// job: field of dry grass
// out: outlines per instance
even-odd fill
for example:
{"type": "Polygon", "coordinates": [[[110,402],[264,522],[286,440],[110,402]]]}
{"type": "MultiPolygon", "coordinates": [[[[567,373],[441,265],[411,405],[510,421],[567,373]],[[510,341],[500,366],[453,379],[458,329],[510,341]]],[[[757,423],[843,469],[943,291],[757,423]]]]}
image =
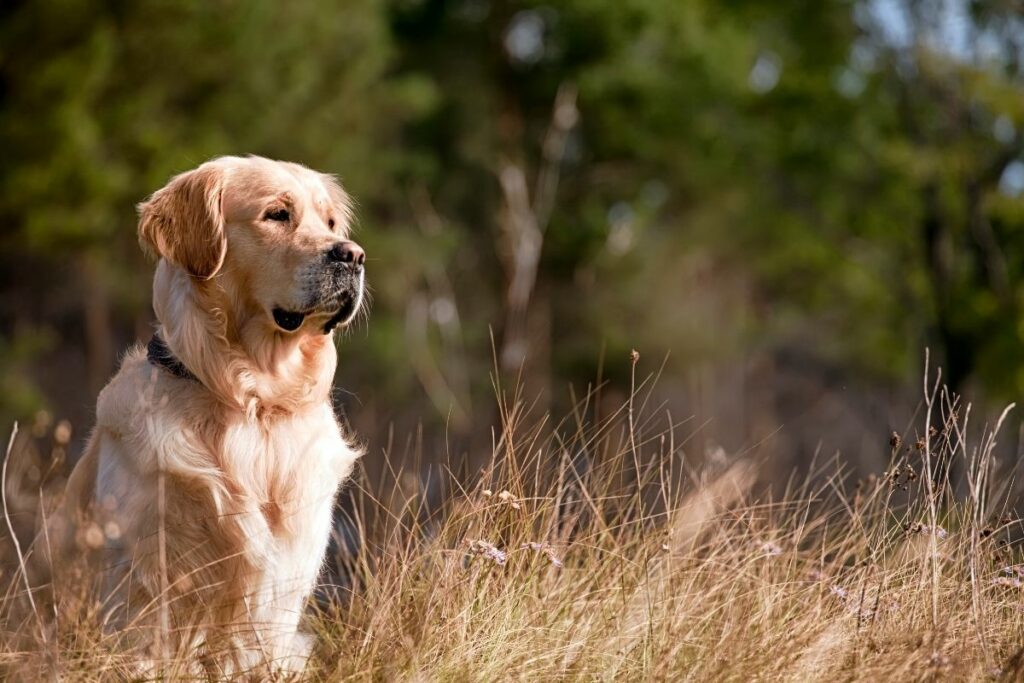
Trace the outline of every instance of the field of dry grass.
{"type": "MultiPolygon", "coordinates": [[[[561,424],[534,423],[514,396],[502,401],[491,464],[465,489],[449,476],[444,504],[430,508],[412,478],[395,472],[394,484],[374,487],[356,478],[357,504],[350,520],[363,537],[362,552],[346,560],[334,601],[311,611],[307,626],[318,638],[307,680],[792,680],[1019,680],[1024,674],[1024,563],[1019,546],[1020,523],[1007,496],[1009,482],[992,478],[995,424],[985,427],[936,387],[928,387],[918,427],[892,437],[892,461],[888,470],[858,483],[842,476],[840,463],[830,462],[777,495],[756,494],[757,463],[748,457],[692,464],[675,428],[661,426],[642,386],[621,412],[597,425],[586,423],[586,406],[561,424]],[[958,459],[968,481],[965,495],[926,474],[951,458],[958,459]]],[[[63,620],[42,646],[31,618],[6,636],[0,655],[15,671],[29,662],[48,661],[66,680],[118,680],[128,657],[86,617],[63,620]]],[[[166,679],[181,678],[189,652],[164,663],[166,679]]],[[[16,580],[6,601],[15,601],[16,580]]]]}

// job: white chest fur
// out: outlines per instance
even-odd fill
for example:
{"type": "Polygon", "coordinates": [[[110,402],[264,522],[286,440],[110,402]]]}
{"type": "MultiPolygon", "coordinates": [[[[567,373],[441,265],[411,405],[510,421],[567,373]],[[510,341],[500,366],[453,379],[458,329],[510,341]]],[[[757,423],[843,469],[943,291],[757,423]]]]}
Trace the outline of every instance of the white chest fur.
{"type": "Polygon", "coordinates": [[[224,436],[221,466],[230,485],[227,495],[236,497],[224,506],[246,517],[248,550],[284,573],[306,578],[318,568],[329,535],[335,495],[340,484],[351,471],[357,454],[344,440],[330,407],[324,404],[310,411],[293,415],[266,425],[248,423],[242,419],[228,426],[224,436]]]}

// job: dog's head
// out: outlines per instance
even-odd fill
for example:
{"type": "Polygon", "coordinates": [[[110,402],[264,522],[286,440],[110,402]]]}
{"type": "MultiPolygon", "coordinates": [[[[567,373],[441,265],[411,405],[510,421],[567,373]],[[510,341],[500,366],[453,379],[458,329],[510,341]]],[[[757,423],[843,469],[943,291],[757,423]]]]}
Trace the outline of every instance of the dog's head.
{"type": "Polygon", "coordinates": [[[221,157],[175,177],[140,206],[139,238],[142,246],[183,271],[199,286],[214,281],[227,300],[224,305],[242,319],[235,323],[288,335],[304,333],[328,334],[335,326],[348,324],[355,316],[363,300],[365,253],[350,237],[351,204],[347,195],[334,178],[296,164],[255,157],[221,157]]]}

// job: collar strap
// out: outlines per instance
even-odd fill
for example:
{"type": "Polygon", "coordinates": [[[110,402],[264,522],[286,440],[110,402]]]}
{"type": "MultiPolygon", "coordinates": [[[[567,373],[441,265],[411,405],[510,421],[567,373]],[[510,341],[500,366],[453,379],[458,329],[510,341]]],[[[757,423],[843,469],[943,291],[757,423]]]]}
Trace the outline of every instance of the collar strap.
{"type": "Polygon", "coordinates": [[[147,358],[149,362],[155,366],[163,368],[178,378],[193,380],[198,382],[198,379],[171,351],[164,340],[157,334],[153,335],[147,346],[147,358]]]}

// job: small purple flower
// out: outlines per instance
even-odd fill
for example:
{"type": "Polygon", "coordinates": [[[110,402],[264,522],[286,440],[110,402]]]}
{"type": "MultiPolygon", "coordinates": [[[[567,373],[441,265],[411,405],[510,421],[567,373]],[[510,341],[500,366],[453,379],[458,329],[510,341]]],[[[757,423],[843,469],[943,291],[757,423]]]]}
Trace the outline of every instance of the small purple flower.
{"type": "Polygon", "coordinates": [[[849,596],[848,591],[844,588],[833,583],[830,587],[830,592],[841,600],[846,600],[849,596]]]}
{"type": "Polygon", "coordinates": [[[474,555],[480,555],[492,561],[499,566],[504,566],[507,561],[507,553],[498,548],[493,544],[483,540],[473,540],[471,541],[467,539],[465,542],[468,547],[469,552],[474,555]]]}
{"type": "Polygon", "coordinates": [[[538,552],[542,552],[547,557],[551,564],[557,568],[562,568],[564,565],[563,561],[555,554],[554,550],[550,545],[546,543],[529,542],[524,544],[520,547],[523,549],[531,549],[538,552]]]}

